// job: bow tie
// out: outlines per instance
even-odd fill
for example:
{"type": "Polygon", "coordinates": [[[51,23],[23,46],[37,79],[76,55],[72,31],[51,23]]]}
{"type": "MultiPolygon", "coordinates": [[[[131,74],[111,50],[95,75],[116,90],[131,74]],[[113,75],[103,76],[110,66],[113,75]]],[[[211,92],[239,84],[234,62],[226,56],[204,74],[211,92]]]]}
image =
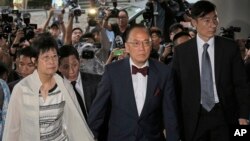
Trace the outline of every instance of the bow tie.
{"type": "Polygon", "coordinates": [[[146,76],[148,73],[148,66],[142,68],[138,68],[132,65],[132,74],[135,74],[140,73],[144,76],[146,76]]]}

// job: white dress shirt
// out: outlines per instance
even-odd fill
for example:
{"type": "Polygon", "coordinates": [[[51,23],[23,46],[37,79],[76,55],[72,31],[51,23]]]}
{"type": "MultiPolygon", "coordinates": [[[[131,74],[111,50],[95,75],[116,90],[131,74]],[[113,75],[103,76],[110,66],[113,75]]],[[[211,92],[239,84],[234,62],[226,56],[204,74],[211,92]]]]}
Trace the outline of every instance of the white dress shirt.
{"type": "Polygon", "coordinates": [[[215,77],[215,65],[213,64],[215,64],[214,60],[215,62],[214,56],[215,58],[214,50],[215,46],[214,45],[214,37],[210,39],[209,40],[208,42],[204,42],[199,36],[197,33],[197,45],[198,49],[199,61],[200,77],[201,75],[202,57],[203,49],[204,51],[203,46],[205,43],[209,44],[209,46],[207,50],[210,58],[211,65],[212,71],[213,87],[215,102],[218,103],[219,101],[217,91],[215,77]]]}
{"type": "MultiPolygon", "coordinates": [[[[79,72],[77,79],[76,80],[76,84],[75,85],[76,89],[80,95],[83,101],[85,108],[86,110],[86,106],[84,93],[83,88],[82,81],[80,73],[79,72]]],[[[65,76],[64,79],[70,83],[72,82],[70,81],[69,81],[65,76]]]]}
{"type": "Polygon", "coordinates": [[[142,68],[146,66],[148,66],[148,61],[141,67],[139,67],[134,64],[131,58],[130,59],[130,66],[132,78],[133,87],[135,99],[138,113],[139,117],[141,113],[145,102],[147,87],[147,81],[148,75],[144,76],[140,73],[134,74],[132,74],[132,65],[136,66],[137,68],[142,68]]]}

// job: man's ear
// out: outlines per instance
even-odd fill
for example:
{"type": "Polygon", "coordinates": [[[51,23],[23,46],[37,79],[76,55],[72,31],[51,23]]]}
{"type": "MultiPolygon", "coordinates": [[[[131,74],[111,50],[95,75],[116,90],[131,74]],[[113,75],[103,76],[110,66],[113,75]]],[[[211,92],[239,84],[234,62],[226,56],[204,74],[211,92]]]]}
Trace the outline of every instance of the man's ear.
{"type": "Polygon", "coordinates": [[[129,46],[126,42],[125,44],[125,52],[130,53],[129,50],[129,46]]]}
{"type": "Polygon", "coordinates": [[[197,20],[192,18],[191,21],[192,26],[196,28],[197,24],[197,20]]]}

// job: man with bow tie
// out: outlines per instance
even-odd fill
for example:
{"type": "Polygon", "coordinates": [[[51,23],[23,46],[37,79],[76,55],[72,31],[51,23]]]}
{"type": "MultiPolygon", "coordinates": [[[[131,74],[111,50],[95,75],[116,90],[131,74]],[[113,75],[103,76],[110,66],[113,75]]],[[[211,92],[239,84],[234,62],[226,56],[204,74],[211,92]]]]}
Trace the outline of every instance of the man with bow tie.
{"type": "Polygon", "coordinates": [[[169,68],[156,60],[149,59],[150,52],[152,48],[152,43],[147,28],[141,25],[134,25],[128,32],[125,45],[126,51],[130,53],[130,57],[107,65],[101,81],[99,85],[96,97],[90,109],[88,120],[89,126],[96,138],[102,132],[100,128],[102,125],[108,109],[109,115],[108,141],[166,141],[164,140],[173,141],[177,141],[179,138],[178,126],[177,121],[174,90],[172,75],[169,68]],[[166,131],[166,136],[163,135],[164,128],[166,131]]]}

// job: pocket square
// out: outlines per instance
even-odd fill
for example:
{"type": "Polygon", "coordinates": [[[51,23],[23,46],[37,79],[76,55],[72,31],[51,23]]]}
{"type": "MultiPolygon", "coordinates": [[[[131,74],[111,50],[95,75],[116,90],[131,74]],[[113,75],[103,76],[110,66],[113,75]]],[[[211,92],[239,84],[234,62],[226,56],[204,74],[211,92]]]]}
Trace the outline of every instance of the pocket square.
{"type": "Polygon", "coordinates": [[[155,96],[159,96],[161,92],[162,91],[158,88],[156,88],[154,95],[155,96]]]}

